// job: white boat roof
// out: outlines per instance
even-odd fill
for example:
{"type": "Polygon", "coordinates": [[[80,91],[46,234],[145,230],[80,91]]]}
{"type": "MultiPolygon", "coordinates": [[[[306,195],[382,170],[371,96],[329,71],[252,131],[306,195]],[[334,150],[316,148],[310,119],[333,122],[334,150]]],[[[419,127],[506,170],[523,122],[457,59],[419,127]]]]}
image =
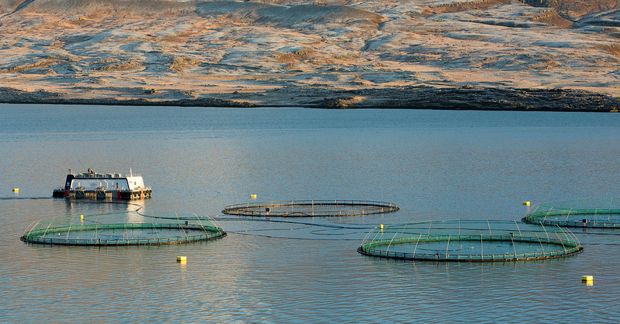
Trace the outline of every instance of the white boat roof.
{"type": "Polygon", "coordinates": [[[69,169],[71,175],[75,178],[82,179],[109,179],[132,178],[142,178],[142,176],[138,174],[133,174],[130,168],[130,173],[126,175],[123,175],[119,173],[100,173],[90,169],[86,172],[80,173],[73,173],[69,169]]]}

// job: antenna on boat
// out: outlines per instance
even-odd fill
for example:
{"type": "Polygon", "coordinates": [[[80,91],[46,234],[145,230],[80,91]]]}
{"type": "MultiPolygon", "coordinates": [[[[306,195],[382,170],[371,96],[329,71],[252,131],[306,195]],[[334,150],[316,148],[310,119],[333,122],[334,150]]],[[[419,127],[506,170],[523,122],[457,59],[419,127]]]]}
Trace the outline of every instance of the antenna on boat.
{"type": "Polygon", "coordinates": [[[130,167],[129,172],[129,176],[132,177],[133,175],[132,174],[132,170],[130,167]]]}

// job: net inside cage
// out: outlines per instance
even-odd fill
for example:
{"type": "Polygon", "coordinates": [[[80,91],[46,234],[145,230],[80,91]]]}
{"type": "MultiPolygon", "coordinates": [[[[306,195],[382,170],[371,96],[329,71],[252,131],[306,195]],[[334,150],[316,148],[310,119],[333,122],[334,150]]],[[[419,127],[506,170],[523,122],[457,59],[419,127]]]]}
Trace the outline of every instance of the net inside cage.
{"type": "Polygon", "coordinates": [[[228,215],[246,216],[269,217],[308,217],[349,216],[359,216],[375,214],[391,213],[399,210],[399,207],[393,203],[376,201],[350,200],[294,200],[290,201],[282,201],[251,203],[228,206],[221,212],[228,215]]]}
{"type": "Polygon", "coordinates": [[[87,215],[57,217],[40,221],[30,226],[20,238],[25,242],[38,244],[61,245],[106,246],[178,244],[210,240],[223,237],[227,234],[209,217],[196,217],[132,215],[129,222],[124,214],[110,215],[91,217],[87,215]]]}
{"type": "Polygon", "coordinates": [[[524,222],[533,224],[550,225],[555,225],[565,227],[600,228],[620,228],[620,200],[616,199],[583,199],[563,202],[546,203],[542,204],[523,218],[524,222]]]}
{"type": "Polygon", "coordinates": [[[409,260],[440,261],[492,262],[541,260],[568,256],[581,252],[583,248],[574,234],[567,229],[559,227],[538,226],[508,221],[432,221],[430,222],[412,223],[377,227],[370,231],[358,250],[361,254],[378,257],[409,260]]]}

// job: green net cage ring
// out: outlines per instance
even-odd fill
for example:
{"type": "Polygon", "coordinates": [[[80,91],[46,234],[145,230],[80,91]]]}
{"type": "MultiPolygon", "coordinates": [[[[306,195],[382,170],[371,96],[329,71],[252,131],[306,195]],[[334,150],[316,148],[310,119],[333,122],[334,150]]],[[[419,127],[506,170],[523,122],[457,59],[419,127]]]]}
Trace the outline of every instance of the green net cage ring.
{"type": "Polygon", "coordinates": [[[362,255],[405,260],[438,261],[488,262],[530,261],[564,257],[573,255],[581,252],[583,248],[578,239],[569,230],[558,226],[552,227],[536,226],[514,222],[496,221],[450,221],[446,222],[428,222],[386,226],[380,226],[370,231],[358,250],[362,255]]]}
{"type": "Polygon", "coordinates": [[[388,202],[356,200],[293,200],[287,201],[262,202],[241,204],[226,206],[222,213],[229,215],[246,216],[269,217],[308,217],[351,216],[358,216],[396,212],[400,209],[396,204],[388,202]]]}
{"type": "Polygon", "coordinates": [[[133,223],[120,223],[116,224],[71,224],[56,226],[38,224],[29,229],[22,235],[21,240],[25,242],[38,244],[61,245],[97,246],[157,245],[172,244],[178,244],[209,240],[223,237],[227,234],[219,227],[210,225],[181,223],[177,224],[133,223]]]}
{"type": "Polygon", "coordinates": [[[578,202],[554,204],[543,204],[538,207],[532,212],[529,213],[521,220],[527,223],[545,225],[555,225],[565,227],[598,228],[620,229],[620,204],[610,208],[594,208],[578,202]]]}

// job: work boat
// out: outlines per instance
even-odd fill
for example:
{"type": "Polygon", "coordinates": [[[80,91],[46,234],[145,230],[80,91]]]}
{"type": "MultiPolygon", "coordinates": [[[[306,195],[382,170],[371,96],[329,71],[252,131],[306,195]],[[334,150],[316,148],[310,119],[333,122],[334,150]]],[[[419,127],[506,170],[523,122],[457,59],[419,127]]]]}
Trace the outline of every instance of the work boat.
{"type": "Polygon", "coordinates": [[[151,198],[152,194],[151,188],[144,185],[143,177],[139,175],[134,175],[130,169],[129,174],[124,176],[118,173],[99,173],[89,168],[87,172],[75,174],[69,170],[65,183],[64,188],[58,188],[53,191],[53,198],[81,199],[102,200],[134,200],[151,198]]]}

